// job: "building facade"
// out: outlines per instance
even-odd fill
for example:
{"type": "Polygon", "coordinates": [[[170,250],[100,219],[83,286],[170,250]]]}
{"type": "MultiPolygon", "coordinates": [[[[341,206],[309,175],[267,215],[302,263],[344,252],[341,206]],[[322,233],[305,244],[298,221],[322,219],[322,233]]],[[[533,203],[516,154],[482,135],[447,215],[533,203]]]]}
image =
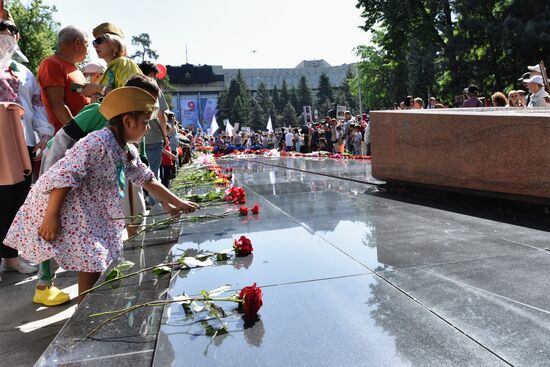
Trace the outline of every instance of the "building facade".
{"type": "Polygon", "coordinates": [[[333,67],[324,60],[304,60],[294,68],[264,69],[225,69],[221,66],[199,65],[186,64],[179,66],[167,66],[167,70],[173,89],[172,93],[174,111],[178,119],[186,126],[199,126],[206,130],[217,112],[217,104],[220,93],[227,88],[240,71],[243,78],[252,94],[256,92],[260,83],[263,82],[270,91],[275,86],[280,89],[285,79],[289,88],[297,87],[301,77],[305,76],[310,88],[315,93],[317,88],[320,75],[324,72],[329,78],[332,85],[338,87],[343,83],[349,70],[354,70],[356,64],[345,64],[333,67]]]}

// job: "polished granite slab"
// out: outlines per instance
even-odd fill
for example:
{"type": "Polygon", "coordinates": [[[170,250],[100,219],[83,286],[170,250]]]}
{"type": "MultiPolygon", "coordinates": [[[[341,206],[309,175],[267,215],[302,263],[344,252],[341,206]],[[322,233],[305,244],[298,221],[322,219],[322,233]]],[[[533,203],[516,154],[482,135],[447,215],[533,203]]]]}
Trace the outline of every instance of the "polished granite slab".
{"type": "MultiPolygon", "coordinates": [[[[184,292],[191,294],[230,283],[234,290],[255,282],[264,289],[264,303],[259,320],[246,325],[231,305],[224,305],[230,334],[211,338],[200,325],[201,318],[187,319],[180,305],[175,304],[122,318],[91,340],[78,339],[89,330],[88,309],[81,307],[42,358],[40,365],[87,365],[177,366],[241,365],[245,360],[249,364],[275,366],[440,366],[545,365],[548,355],[547,341],[550,336],[548,297],[550,286],[544,271],[550,266],[550,253],[543,250],[550,241],[550,233],[539,226],[527,226],[512,219],[502,219],[462,212],[451,206],[438,206],[417,200],[405,200],[385,193],[371,182],[361,183],[344,179],[344,174],[368,172],[368,161],[354,161],[346,166],[331,160],[302,160],[295,158],[257,158],[253,159],[222,159],[222,165],[234,168],[236,184],[245,188],[249,207],[258,202],[262,213],[245,217],[231,216],[217,221],[183,224],[178,241],[169,242],[171,229],[150,234],[128,246],[124,257],[145,266],[180,255],[184,250],[197,252],[230,248],[234,239],[244,234],[253,241],[254,254],[244,258],[235,258],[204,268],[175,272],[171,277],[158,280],[146,276],[90,297],[83,306],[98,310],[140,301],[176,297],[184,292]]],[[[235,210],[236,206],[228,204],[201,209],[205,212],[235,210]]]]}
{"type": "Polygon", "coordinates": [[[261,319],[252,325],[246,326],[239,317],[228,317],[229,334],[212,339],[203,335],[204,331],[196,320],[187,320],[181,306],[173,305],[165,314],[153,366],[187,365],[192,366],[246,365],[265,366],[480,366],[505,366],[500,359],[441,320],[378,277],[370,275],[358,276],[295,284],[288,284],[264,288],[264,306],[261,311],[261,319]]]}
{"type": "MultiPolygon", "coordinates": [[[[516,299],[507,298],[506,292],[502,292],[506,286],[499,289],[490,286],[490,281],[485,284],[466,282],[459,276],[450,277],[443,273],[429,269],[409,269],[386,273],[383,277],[405,291],[422,304],[430,307],[432,311],[449,321],[456,327],[500,356],[514,366],[546,366],[550,358],[550,315],[548,303],[548,285],[543,274],[547,273],[547,265],[543,268],[539,266],[532,271],[536,276],[534,281],[513,279],[512,283],[517,283],[516,287],[531,291],[541,285],[546,286],[536,291],[544,302],[533,302],[533,295],[523,298],[524,292],[515,292],[510,295],[516,299]],[[535,307],[537,303],[545,308],[535,307]]],[[[496,278],[502,274],[491,275],[496,278]]]]}

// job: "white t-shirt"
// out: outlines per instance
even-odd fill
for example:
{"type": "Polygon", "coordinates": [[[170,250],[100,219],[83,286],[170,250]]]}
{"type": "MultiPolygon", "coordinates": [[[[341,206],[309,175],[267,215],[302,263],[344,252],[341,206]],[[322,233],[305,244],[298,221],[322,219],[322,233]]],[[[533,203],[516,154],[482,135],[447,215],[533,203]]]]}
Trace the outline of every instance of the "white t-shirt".
{"type": "Polygon", "coordinates": [[[290,148],[293,144],[293,142],[294,134],[291,132],[287,132],[285,136],[285,140],[286,146],[290,146],[290,148]]]}
{"type": "Polygon", "coordinates": [[[25,112],[22,121],[25,139],[27,146],[33,147],[37,144],[35,131],[40,139],[44,135],[53,136],[55,132],[54,127],[48,121],[46,110],[41,100],[40,87],[38,82],[30,70],[23,65],[17,62],[13,62],[18,69],[15,73],[19,80],[19,87],[18,94],[25,112]]]}

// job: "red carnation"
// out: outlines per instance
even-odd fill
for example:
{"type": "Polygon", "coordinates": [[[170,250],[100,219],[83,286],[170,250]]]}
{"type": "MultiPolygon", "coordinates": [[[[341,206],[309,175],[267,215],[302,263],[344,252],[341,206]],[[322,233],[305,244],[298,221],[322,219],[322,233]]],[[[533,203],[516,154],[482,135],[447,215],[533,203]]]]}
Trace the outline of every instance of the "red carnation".
{"type": "Polygon", "coordinates": [[[241,206],[239,209],[240,215],[243,216],[247,216],[248,214],[248,208],[245,206],[241,206]]]}
{"type": "Polygon", "coordinates": [[[235,252],[236,256],[246,256],[252,253],[253,249],[251,241],[247,237],[243,236],[241,236],[238,240],[234,240],[234,243],[233,248],[235,252]]]}
{"type": "Polygon", "coordinates": [[[237,187],[231,187],[230,189],[226,190],[225,196],[225,200],[233,203],[244,204],[246,203],[246,198],[245,200],[246,194],[243,188],[237,187]]]}
{"type": "Polygon", "coordinates": [[[251,210],[252,214],[259,214],[260,210],[260,205],[257,203],[255,203],[251,210]]]}
{"type": "Polygon", "coordinates": [[[256,319],[258,311],[263,306],[262,299],[262,292],[261,288],[257,287],[255,282],[252,286],[243,287],[238,297],[245,302],[239,305],[239,309],[244,313],[244,318],[250,321],[252,321],[256,319]]]}

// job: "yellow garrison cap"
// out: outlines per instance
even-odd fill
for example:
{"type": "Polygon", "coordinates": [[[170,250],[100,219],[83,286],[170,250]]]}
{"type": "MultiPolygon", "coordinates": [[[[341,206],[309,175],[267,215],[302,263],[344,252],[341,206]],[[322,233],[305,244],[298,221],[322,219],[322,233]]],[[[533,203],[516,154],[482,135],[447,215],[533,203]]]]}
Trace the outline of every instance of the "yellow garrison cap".
{"type": "Polygon", "coordinates": [[[135,87],[121,87],[114,90],[107,94],[100,106],[100,112],[108,121],[115,117],[122,114],[132,112],[153,112],[156,108],[156,98],[142,89],[135,87]]]}
{"type": "Polygon", "coordinates": [[[117,26],[111,23],[106,22],[99,25],[93,29],[93,36],[96,38],[104,34],[109,33],[117,35],[121,37],[122,38],[124,38],[124,35],[121,29],[117,26]]]}
{"type": "Polygon", "coordinates": [[[3,11],[2,16],[2,20],[5,21],[9,21],[15,24],[14,18],[12,16],[9,10],[8,10],[4,8],[3,11]]]}

